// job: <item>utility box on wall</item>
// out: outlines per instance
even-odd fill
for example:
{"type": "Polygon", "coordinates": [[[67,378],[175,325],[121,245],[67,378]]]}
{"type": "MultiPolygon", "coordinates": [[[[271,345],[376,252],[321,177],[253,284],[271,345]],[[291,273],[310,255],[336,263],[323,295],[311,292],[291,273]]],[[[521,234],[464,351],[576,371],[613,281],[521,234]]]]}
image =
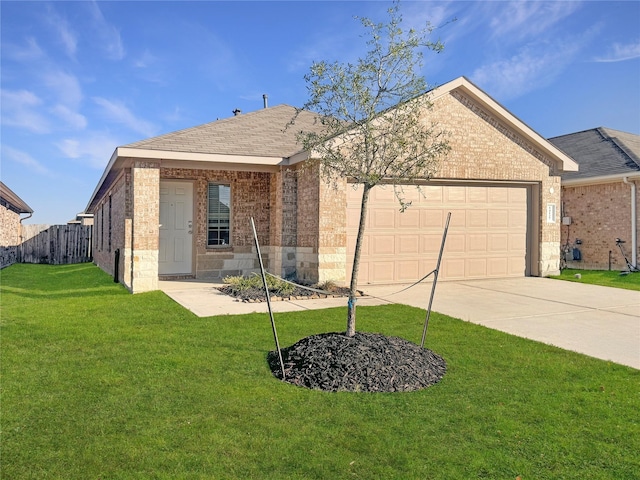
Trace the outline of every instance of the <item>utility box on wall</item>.
{"type": "Polygon", "coordinates": [[[564,216],[563,218],[562,216],[562,224],[567,226],[572,224],[572,218],[568,216],[564,216]]]}

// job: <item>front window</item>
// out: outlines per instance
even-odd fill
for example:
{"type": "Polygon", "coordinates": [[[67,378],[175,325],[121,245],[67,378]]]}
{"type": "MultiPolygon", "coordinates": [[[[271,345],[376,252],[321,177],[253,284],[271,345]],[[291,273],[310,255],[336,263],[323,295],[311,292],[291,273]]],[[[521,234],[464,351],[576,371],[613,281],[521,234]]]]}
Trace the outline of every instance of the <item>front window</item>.
{"type": "Polygon", "coordinates": [[[208,246],[221,246],[230,244],[230,186],[211,183],[208,188],[208,246]]]}

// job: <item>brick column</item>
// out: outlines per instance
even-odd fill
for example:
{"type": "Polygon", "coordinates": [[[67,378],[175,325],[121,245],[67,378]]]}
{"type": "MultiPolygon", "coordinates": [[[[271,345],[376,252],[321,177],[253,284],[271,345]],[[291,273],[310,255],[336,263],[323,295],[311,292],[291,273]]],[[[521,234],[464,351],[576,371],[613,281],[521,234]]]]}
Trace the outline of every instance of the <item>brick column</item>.
{"type": "Polygon", "coordinates": [[[132,216],[131,249],[131,289],[132,293],[139,293],[158,289],[159,224],[159,187],[160,179],[158,162],[152,162],[136,161],[131,169],[132,175],[132,216]]]}

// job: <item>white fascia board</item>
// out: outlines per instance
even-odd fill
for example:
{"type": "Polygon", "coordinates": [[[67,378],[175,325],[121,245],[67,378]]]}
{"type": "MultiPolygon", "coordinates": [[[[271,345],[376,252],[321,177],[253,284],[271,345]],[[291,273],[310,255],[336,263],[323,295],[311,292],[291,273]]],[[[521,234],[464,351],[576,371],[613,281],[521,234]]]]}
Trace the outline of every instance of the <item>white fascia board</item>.
{"type": "Polygon", "coordinates": [[[118,147],[118,156],[135,159],[170,160],[217,163],[231,163],[278,166],[285,163],[283,157],[271,157],[239,155],[212,154],[192,152],[183,152],[143,149],[124,147],[118,147]]]}
{"type": "Polygon", "coordinates": [[[578,165],[574,160],[528,126],[518,118],[467,79],[464,77],[459,77],[435,89],[428,93],[432,101],[454,90],[459,89],[486,108],[499,118],[504,119],[506,124],[559,163],[563,171],[578,171],[578,165]]]}
{"type": "Polygon", "coordinates": [[[625,177],[626,178],[631,181],[636,181],[640,180],[640,172],[634,173],[625,173],[584,178],[564,180],[561,180],[561,186],[584,186],[601,184],[610,183],[623,182],[625,177]]]}

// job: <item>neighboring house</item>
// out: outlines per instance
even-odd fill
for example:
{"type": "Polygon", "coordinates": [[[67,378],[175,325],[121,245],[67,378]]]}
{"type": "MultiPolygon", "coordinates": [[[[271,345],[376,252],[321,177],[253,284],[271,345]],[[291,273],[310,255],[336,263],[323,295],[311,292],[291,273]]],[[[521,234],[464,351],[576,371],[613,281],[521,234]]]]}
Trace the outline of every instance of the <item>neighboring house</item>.
{"type": "MultiPolygon", "coordinates": [[[[330,280],[348,282],[356,233],[361,189],[353,188],[346,179],[336,189],[321,181],[316,168],[302,168],[309,156],[296,141],[296,131],[318,128],[314,114],[302,111],[293,126],[286,127],[296,112],[292,106],[280,105],[152,138],[116,148],[85,210],[94,215],[94,262],[112,275],[117,267],[118,279],[134,292],[155,290],[161,278],[198,278],[219,281],[227,275],[249,274],[258,268],[250,222],[254,218],[267,268],[272,272],[311,282],[330,280]]],[[[440,277],[444,280],[553,274],[559,272],[560,222],[560,173],[578,169],[574,161],[463,77],[428,92],[434,107],[424,115],[448,133],[451,150],[434,179],[424,182],[420,194],[413,185],[403,188],[412,205],[401,214],[391,187],[378,186],[371,193],[359,284],[415,282],[434,268],[448,211],[452,216],[440,277]]]]}
{"type": "Polygon", "coordinates": [[[562,172],[562,196],[563,208],[562,243],[568,252],[568,266],[579,268],[608,269],[626,269],[626,262],[615,242],[616,238],[622,238],[626,256],[632,264],[637,266],[638,245],[638,200],[637,189],[640,182],[640,136],[602,127],[548,139],[555,145],[574,159],[579,165],[579,172],[562,172]],[[577,251],[573,256],[574,247],[577,251]]]}
{"type": "Polygon", "coordinates": [[[68,225],[77,225],[92,226],[93,224],[93,214],[89,214],[82,212],[77,214],[75,218],[67,222],[68,225]]]}
{"type": "Polygon", "coordinates": [[[17,262],[17,246],[22,242],[22,226],[21,221],[29,217],[33,214],[33,210],[17,195],[2,182],[0,180],[0,269],[17,262]],[[28,214],[27,217],[21,218],[20,214],[28,214]]]}

